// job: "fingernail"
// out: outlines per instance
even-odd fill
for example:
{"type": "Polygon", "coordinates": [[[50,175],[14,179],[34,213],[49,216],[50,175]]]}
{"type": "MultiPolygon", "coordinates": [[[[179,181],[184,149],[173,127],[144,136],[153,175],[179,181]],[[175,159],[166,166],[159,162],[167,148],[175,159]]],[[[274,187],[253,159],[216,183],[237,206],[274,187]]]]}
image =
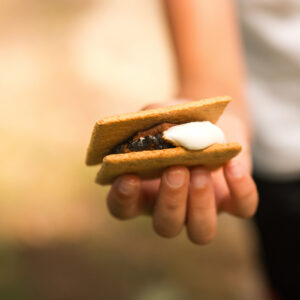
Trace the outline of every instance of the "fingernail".
{"type": "Polygon", "coordinates": [[[125,196],[129,196],[133,195],[136,191],[137,187],[137,183],[136,180],[132,179],[122,179],[119,184],[118,187],[119,192],[123,195],[125,196]]]}
{"type": "Polygon", "coordinates": [[[230,176],[237,179],[242,178],[244,174],[244,170],[240,163],[238,161],[234,160],[232,160],[229,164],[229,169],[228,169],[230,176]]]}
{"type": "Polygon", "coordinates": [[[208,171],[199,169],[197,170],[192,171],[192,175],[191,182],[193,186],[199,189],[203,189],[207,184],[208,181],[207,172],[208,171]]]}
{"type": "Polygon", "coordinates": [[[166,174],[166,180],[168,185],[172,188],[178,188],[182,186],[184,184],[185,180],[185,172],[182,170],[168,170],[166,174]]]}

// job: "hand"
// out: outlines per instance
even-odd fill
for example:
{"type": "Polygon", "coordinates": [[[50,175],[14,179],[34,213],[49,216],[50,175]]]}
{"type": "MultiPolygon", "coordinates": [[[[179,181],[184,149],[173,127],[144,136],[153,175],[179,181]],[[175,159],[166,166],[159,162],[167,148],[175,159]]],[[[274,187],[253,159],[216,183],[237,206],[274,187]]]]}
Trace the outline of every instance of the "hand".
{"type": "MultiPolygon", "coordinates": [[[[144,181],[135,175],[130,174],[121,176],[114,181],[107,198],[108,207],[112,215],[120,219],[130,219],[142,214],[152,214],[154,230],[160,235],[166,237],[174,237],[180,233],[182,229],[186,225],[188,235],[191,241],[198,244],[206,244],[214,238],[217,228],[217,213],[224,211],[242,218],[249,218],[255,213],[258,202],[258,195],[255,184],[251,176],[251,159],[246,128],[240,120],[232,115],[224,113],[218,125],[223,130],[228,141],[240,142],[243,148],[241,153],[217,171],[211,172],[201,166],[188,168],[184,166],[175,166],[167,168],[159,179],[144,181]]],[[[184,100],[177,100],[167,103],[150,105],[146,109],[176,104],[184,100]]]]}

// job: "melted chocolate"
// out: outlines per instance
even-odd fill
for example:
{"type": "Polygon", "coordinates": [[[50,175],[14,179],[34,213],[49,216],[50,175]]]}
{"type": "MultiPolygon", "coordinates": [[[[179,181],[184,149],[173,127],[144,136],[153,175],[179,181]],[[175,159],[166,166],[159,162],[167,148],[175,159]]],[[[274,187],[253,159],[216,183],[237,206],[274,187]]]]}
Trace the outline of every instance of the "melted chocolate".
{"type": "Polygon", "coordinates": [[[168,123],[164,123],[155,126],[147,130],[139,132],[134,136],[130,138],[125,142],[117,146],[112,150],[111,154],[117,154],[133,152],[149,150],[158,150],[172,148],[176,148],[173,144],[163,139],[162,132],[171,127],[177,125],[175,124],[168,123]]]}

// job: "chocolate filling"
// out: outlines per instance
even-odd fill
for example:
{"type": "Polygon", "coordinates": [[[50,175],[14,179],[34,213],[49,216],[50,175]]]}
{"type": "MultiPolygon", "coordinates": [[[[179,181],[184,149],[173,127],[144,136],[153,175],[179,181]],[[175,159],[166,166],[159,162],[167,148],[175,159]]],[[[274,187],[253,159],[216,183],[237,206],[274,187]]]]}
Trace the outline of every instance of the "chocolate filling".
{"type": "Polygon", "coordinates": [[[166,123],[162,123],[151,128],[143,131],[138,132],[138,133],[123,143],[118,145],[112,150],[111,154],[117,154],[133,152],[149,150],[158,150],[172,148],[176,147],[171,143],[163,139],[162,132],[173,126],[178,124],[166,123]]]}

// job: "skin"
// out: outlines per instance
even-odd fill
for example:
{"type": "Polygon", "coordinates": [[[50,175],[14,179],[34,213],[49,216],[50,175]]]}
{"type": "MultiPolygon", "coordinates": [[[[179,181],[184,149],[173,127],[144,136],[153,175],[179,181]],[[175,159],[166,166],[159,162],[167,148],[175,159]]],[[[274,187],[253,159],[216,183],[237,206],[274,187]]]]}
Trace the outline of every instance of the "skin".
{"type": "Polygon", "coordinates": [[[117,178],[113,184],[108,195],[107,200],[109,211],[116,217],[120,219],[130,219],[142,214],[148,214],[152,216],[154,230],[161,236],[170,238],[178,235],[185,226],[190,240],[197,244],[207,244],[215,237],[217,229],[217,215],[221,212],[225,212],[241,218],[249,218],[255,213],[258,202],[258,193],[251,174],[250,140],[251,136],[251,125],[244,99],[244,67],[233,2],[229,0],[215,0],[211,1],[201,0],[166,0],[165,4],[177,58],[180,87],[177,99],[169,102],[152,104],[143,109],[172,105],[184,101],[216,95],[230,94],[234,99],[224,114],[217,125],[223,130],[228,141],[236,141],[241,143],[243,150],[238,156],[216,171],[211,172],[200,166],[189,168],[182,166],[176,166],[167,168],[159,179],[144,181],[135,175],[129,174],[117,178]]]}

